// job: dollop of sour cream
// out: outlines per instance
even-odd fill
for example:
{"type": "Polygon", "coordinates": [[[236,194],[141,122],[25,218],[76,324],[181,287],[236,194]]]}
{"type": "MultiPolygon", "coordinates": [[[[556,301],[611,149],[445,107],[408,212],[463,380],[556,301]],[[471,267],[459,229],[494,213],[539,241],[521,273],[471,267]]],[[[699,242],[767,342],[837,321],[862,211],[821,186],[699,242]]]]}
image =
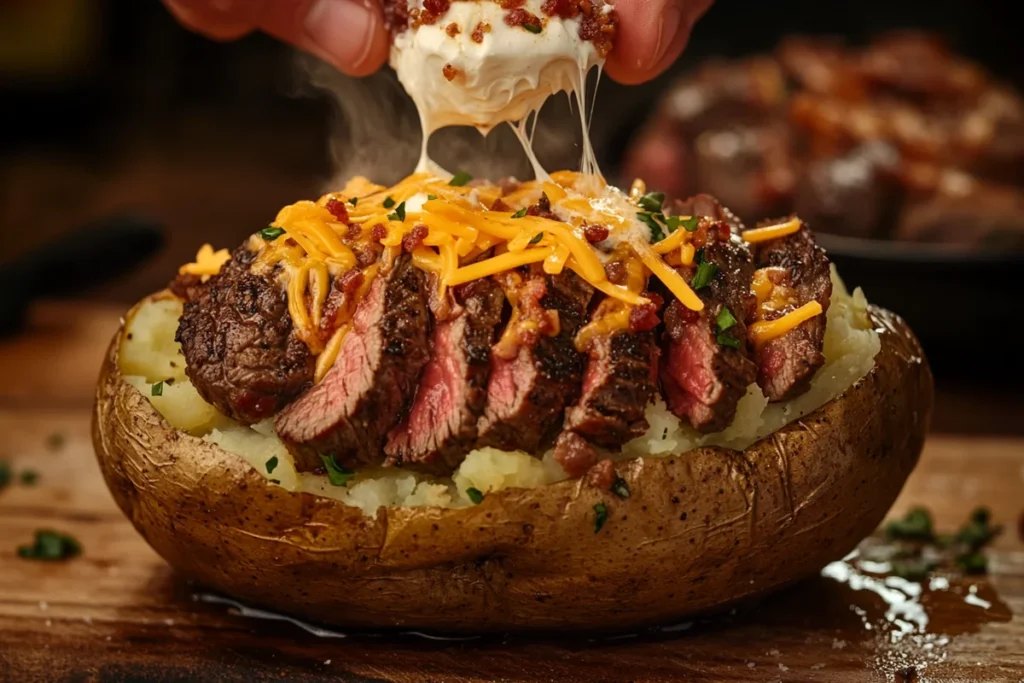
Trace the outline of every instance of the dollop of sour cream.
{"type": "MultiPolygon", "coordinates": [[[[493,0],[457,1],[434,23],[407,29],[395,36],[389,61],[419,111],[423,133],[423,147],[418,171],[442,171],[429,161],[426,151],[430,134],[446,126],[473,126],[485,134],[503,122],[513,123],[539,178],[548,176],[534,158],[525,124],[530,114],[539,111],[547,98],[562,91],[575,94],[584,131],[583,171],[597,172],[585,125],[586,76],[590,69],[605,62],[592,42],[579,38],[580,20],[548,16],[541,11],[542,0],[529,0],[521,7],[541,20],[540,30],[508,25],[505,20],[509,11],[493,0]]],[[[422,10],[422,0],[411,0],[409,6],[422,10]]]]}

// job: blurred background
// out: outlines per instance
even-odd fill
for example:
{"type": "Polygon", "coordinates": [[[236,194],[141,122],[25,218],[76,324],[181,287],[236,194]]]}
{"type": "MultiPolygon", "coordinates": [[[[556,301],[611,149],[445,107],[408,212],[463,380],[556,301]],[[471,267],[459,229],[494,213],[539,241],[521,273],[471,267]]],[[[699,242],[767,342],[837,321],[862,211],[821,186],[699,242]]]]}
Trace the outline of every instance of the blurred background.
{"type": "MultiPolygon", "coordinates": [[[[260,34],[229,44],[212,43],[181,28],[156,0],[0,0],[0,230],[0,259],[10,277],[11,263],[40,262],[39,249],[61,249],[61,236],[88,226],[64,244],[63,262],[88,273],[62,288],[91,298],[127,303],[163,286],[203,241],[229,248],[269,222],[284,204],[321,194],[337,175],[364,174],[391,181],[412,170],[418,138],[412,107],[388,72],[360,81],[348,79],[260,34]],[[101,258],[94,252],[112,230],[146,233],[134,248],[124,246],[120,261],[101,258]],[[106,270],[119,275],[101,284],[106,270]]],[[[892,29],[913,28],[936,32],[956,51],[1013,88],[1024,84],[1024,46],[1010,1],[928,2],[901,0],[842,2],[720,0],[696,28],[689,50],[668,74],[644,86],[627,88],[602,80],[591,132],[606,174],[620,181],[642,129],[661,114],[673,83],[709,58],[736,58],[773,51],[787,34],[836,35],[858,45],[892,29]]],[[[831,249],[855,284],[867,284],[868,295],[903,312],[920,330],[944,380],[991,378],[993,361],[973,358],[965,363],[961,342],[976,343],[980,325],[1004,325],[999,318],[1016,308],[1021,285],[1010,278],[1023,264],[1008,248],[902,252],[863,244],[831,249]],[[964,308],[972,310],[979,300],[986,306],[962,325],[947,324],[964,308]]],[[[452,133],[436,143],[442,161],[461,169],[460,158],[475,159],[466,169],[477,174],[523,173],[522,159],[502,160],[511,138],[503,131],[484,140],[474,133],[452,133]]],[[[561,100],[546,109],[539,144],[548,167],[576,164],[578,135],[569,137],[560,123],[577,120],[561,100]]],[[[33,294],[5,285],[3,298],[33,294]]],[[[1021,360],[1009,361],[1017,373],[1021,360]]]]}

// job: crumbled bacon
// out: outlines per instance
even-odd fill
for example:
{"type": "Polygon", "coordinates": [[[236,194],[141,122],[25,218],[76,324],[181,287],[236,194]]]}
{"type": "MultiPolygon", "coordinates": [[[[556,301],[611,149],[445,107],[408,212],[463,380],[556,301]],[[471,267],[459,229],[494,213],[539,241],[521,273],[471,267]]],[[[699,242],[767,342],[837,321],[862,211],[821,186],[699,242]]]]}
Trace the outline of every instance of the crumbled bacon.
{"type": "Polygon", "coordinates": [[[593,42],[598,53],[602,57],[606,57],[612,49],[617,30],[617,16],[615,12],[587,12],[584,7],[584,15],[580,21],[578,34],[581,40],[587,40],[593,42]]]}
{"type": "Polygon", "coordinates": [[[479,22],[471,34],[471,39],[478,44],[483,42],[485,34],[490,33],[491,27],[489,23],[485,22],[479,22]]]}
{"type": "Polygon", "coordinates": [[[378,261],[384,249],[378,242],[371,242],[358,247],[353,247],[357,262],[359,266],[364,268],[369,266],[378,261]]]}
{"type": "Polygon", "coordinates": [[[590,243],[596,243],[604,241],[609,236],[609,229],[603,225],[591,224],[587,223],[584,227],[584,235],[586,240],[590,243]]]}
{"type": "Polygon", "coordinates": [[[545,0],[541,8],[542,12],[548,16],[556,16],[565,19],[575,18],[580,12],[580,4],[579,0],[545,0]]]}
{"type": "Polygon", "coordinates": [[[664,304],[663,298],[655,292],[646,291],[642,294],[650,303],[637,305],[632,308],[630,312],[629,321],[630,330],[634,332],[642,332],[651,330],[657,327],[660,322],[658,312],[664,304]]]}
{"type": "Polygon", "coordinates": [[[696,249],[704,247],[708,242],[717,241],[729,241],[731,234],[731,228],[727,222],[715,220],[707,217],[701,217],[696,230],[692,235],[690,241],[696,249]]]}
{"type": "Polygon", "coordinates": [[[350,219],[347,209],[344,202],[332,197],[326,203],[325,207],[340,223],[348,224],[350,219]]]}
{"type": "Polygon", "coordinates": [[[451,81],[455,79],[460,73],[458,69],[449,63],[448,63],[443,66],[442,72],[447,81],[451,81]]]}
{"type": "Polygon", "coordinates": [[[353,268],[340,276],[335,280],[334,287],[350,297],[356,292],[363,283],[365,279],[363,273],[357,269],[353,268]]]}
{"type": "Polygon", "coordinates": [[[551,211],[551,204],[549,199],[546,194],[543,194],[538,202],[527,209],[527,215],[557,220],[557,216],[551,211]]]}
{"type": "Polygon", "coordinates": [[[448,24],[445,30],[447,35],[454,38],[460,34],[460,28],[456,22],[452,22],[448,24]]]}
{"type": "Polygon", "coordinates": [[[360,237],[362,233],[362,229],[361,225],[353,223],[349,225],[345,235],[347,239],[352,240],[356,240],[360,237]]]}
{"type": "Polygon", "coordinates": [[[364,282],[364,274],[357,269],[353,268],[334,279],[331,289],[324,304],[319,330],[322,338],[326,340],[336,329],[339,315],[344,308],[349,308],[355,303],[354,296],[364,282]]]}
{"type": "Polygon", "coordinates": [[[613,261],[605,265],[605,272],[608,280],[614,284],[624,284],[628,277],[628,272],[626,266],[620,261],[613,261]]]}
{"type": "Polygon", "coordinates": [[[602,490],[610,490],[615,482],[617,476],[614,466],[614,462],[610,459],[606,458],[598,462],[589,469],[587,473],[587,483],[592,487],[602,490]]]}
{"type": "Polygon", "coordinates": [[[512,211],[512,208],[505,204],[501,198],[497,198],[491,207],[491,211],[495,211],[508,212],[512,211]]]}
{"type": "Polygon", "coordinates": [[[505,16],[504,20],[507,25],[511,27],[517,27],[530,26],[539,28],[543,26],[541,19],[525,9],[514,9],[505,16]]]}
{"type": "Polygon", "coordinates": [[[559,463],[571,478],[581,477],[592,467],[597,464],[598,456],[593,446],[582,437],[574,432],[566,431],[559,436],[555,446],[554,453],[555,460],[559,463]]]}
{"type": "Polygon", "coordinates": [[[384,239],[387,235],[387,229],[385,225],[381,223],[377,223],[371,228],[370,235],[371,239],[378,242],[384,239]]]}
{"type": "Polygon", "coordinates": [[[506,10],[511,10],[516,9],[522,7],[526,4],[526,0],[500,0],[499,3],[502,8],[506,10]]]}
{"type": "Polygon", "coordinates": [[[419,24],[432,25],[442,16],[447,13],[450,8],[451,0],[424,0],[423,5],[423,9],[416,18],[419,24]]]}
{"type": "Polygon", "coordinates": [[[428,227],[422,223],[418,223],[407,233],[402,237],[402,249],[410,253],[419,246],[428,234],[428,227]]]}

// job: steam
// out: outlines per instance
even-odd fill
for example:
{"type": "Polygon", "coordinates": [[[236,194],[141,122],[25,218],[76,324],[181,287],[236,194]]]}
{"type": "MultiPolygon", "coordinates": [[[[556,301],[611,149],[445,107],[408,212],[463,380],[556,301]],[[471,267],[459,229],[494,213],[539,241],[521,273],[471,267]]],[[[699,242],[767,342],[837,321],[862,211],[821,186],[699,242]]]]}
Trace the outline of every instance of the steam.
{"type": "MultiPolygon", "coordinates": [[[[371,76],[359,79],[347,76],[327,64],[303,54],[297,60],[301,93],[328,97],[335,107],[328,147],[334,166],[334,175],[328,189],[338,189],[352,176],[360,175],[382,184],[393,184],[413,172],[418,160],[422,136],[416,109],[391,69],[386,68],[371,76]]],[[[485,137],[471,128],[446,128],[432,135],[429,149],[431,158],[450,171],[466,171],[475,177],[495,180],[510,176],[522,179],[532,178],[533,173],[513,130],[508,126],[500,126],[485,137]]],[[[542,165],[549,169],[578,168],[582,137],[578,117],[571,113],[567,98],[554,97],[541,112],[534,139],[534,148],[542,165]]]]}

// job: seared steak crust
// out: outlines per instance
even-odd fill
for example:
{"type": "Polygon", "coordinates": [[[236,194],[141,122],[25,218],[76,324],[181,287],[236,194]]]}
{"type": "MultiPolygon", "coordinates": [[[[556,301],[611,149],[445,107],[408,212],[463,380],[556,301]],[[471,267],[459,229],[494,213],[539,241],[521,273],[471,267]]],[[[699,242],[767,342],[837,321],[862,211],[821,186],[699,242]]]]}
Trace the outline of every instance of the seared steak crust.
{"type": "Polygon", "coordinates": [[[583,393],[579,402],[567,410],[564,426],[566,430],[575,432],[592,442],[607,447],[617,447],[645,432],[648,424],[644,416],[646,406],[657,392],[656,377],[653,371],[657,361],[658,350],[653,332],[623,332],[597,338],[592,343],[583,379],[583,393]]]}
{"type": "Polygon", "coordinates": [[[486,404],[488,380],[490,376],[490,353],[501,318],[505,295],[493,279],[481,279],[458,288],[455,294],[457,306],[449,318],[436,324],[432,339],[431,357],[423,371],[417,392],[407,418],[390,433],[385,448],[389,464],[427,469],[451,470],[458,466],[477,439],[477,424],[486,404]]]}
{"type": "Polygon", "coordinates": [[[323,466],[318,453],[330,453],[344,466],[379,463],[386,434],[400,420],[413,396],[422,369],[427,362],[430,320],[427,308],[426,279],[422,271],[413,266],[409,255],[401,254],[387,271],[378,275],[366,296],[357,307],[352,322],[352,330],[345,336],[336,363],[323,380],[278,414],[275,424],[279,436],[295,447],[297,469],[310,472],[323,466]]]}
{"type": "MultiPolygon", "coordinates": [[[[575,348],[574,337],[586,320],[588,304],[594,290],[572,272],[546,276],[537,266],[520,270],[528,285],[543,285],[538,303],[543,310],[558,312],[558,334],[540,334],[535,345],[521,344],[515,357],[507,360],[492,351],[491,372],[486,410],[480,420],[478,445],[495,447],[507,450],[521,449],[530,452],[538,452],[542,446],[553,440],[562,422],[564,407],[579,396],[584,357],[575,348]]],[[[530,303],[520,299],[520,309],[530,303]]]]}
{"type": "Polygon", "coordinates": [[[255,254],[243,245],[237,249],[219,274],[202,283],[194,278],[178,278],[176,291],[187,298],[175,338],[181,345],[186,361],[186,372],[201,396],[225,415],[245,424],[251,424],[272,416],[307,388],[313,381],[315,360],[305,343],[294,335],[285,290],[273,280],[271,273],[253,273],[249,269],[255,254]]]}
{"type": "Polygon", "coordinates": [[[823,313],[801,324],[781,337],[767,342],[757,349],[758,383],[770,401],[785,401],[806,391],[813,375],[825,362],[822,352],[826,323],[826,316],[832,291],[829,263],[824,251],[816,243],[809,229],[802,227],[800,231],[786,237],[764,243],[757,248],[756,259],[758,268],[777,268],[782,270],[772,275],[777,286],[791,289],[791,305],[768,313],[764,319],[775,319],[798,307],[815,300],[822,306],[823,313]]]}

